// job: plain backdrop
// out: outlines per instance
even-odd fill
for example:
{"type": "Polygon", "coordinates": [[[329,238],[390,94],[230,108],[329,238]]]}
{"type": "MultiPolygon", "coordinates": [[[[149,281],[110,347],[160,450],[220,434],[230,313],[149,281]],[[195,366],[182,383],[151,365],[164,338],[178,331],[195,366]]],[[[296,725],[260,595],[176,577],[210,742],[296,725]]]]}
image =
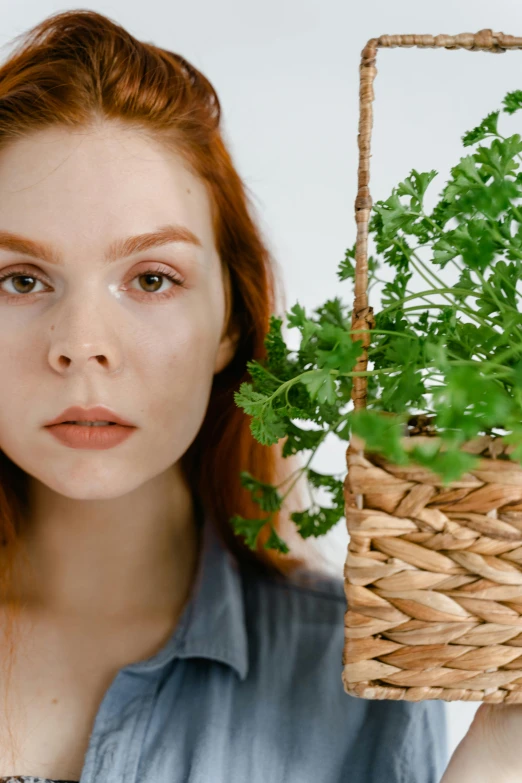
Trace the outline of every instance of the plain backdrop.
{"type": "MultiPolygon", "coordinates": [[[[223,111],[223,129],[237,167],[252,194],[264,235],[279,264],[288,310],[298,301],[309,312],[335,295],[352,307],[352,283],[339,281],[336,272],[347,248],[355,242],[354,200],[356,195],[359,68],[361,51],[368,39],[385,34],[455,34],[489,29],[522,36],[522,6],[519,0],[438,0],[434,2],[373,0],[357,3],[346,0],[192,0],[186,3],[175,0],[120,0],[66,6],[46,0],[1,0],[2,20],[0,46],[54,12],[86,7],[107,15],[137,37],[182,54],[209,78],[219,94],[223,111]]],[[[522,52],[490,53],[440,49],[397,48],[378,51],[370,182],[372,200],[385,199],[413,167],[420,171],[435,169],[440,173],[431,186],[432,200],[442,188],[452,166],[470,150],[462,148],[461,135],[499,107],[506,92],[522,88],[522,52]]],[[[316,545],[327,554],[334,572],[342,576],[348,540],[344,519],[316,545]]],[[[447,703],[451,753],[466,732],[479,703],[447,703]]],[[[312,464],[320,472],[345,473],[345,442],[329,437],[312,464]]],[[[505,132],[520,132],[521,114],[500,118],[505,132]]],[[[298,344],[296,329],[285,331],[291,348],[298,344]]],[[[379,301],[375,295],[370,303],[377,309],[379,301]]]]}

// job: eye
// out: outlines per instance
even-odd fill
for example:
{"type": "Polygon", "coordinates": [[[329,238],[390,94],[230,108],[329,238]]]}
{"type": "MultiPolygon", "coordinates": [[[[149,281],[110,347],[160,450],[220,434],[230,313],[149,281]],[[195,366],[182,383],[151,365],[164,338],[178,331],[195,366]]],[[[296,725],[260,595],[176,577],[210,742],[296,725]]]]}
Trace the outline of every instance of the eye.
{"type": "MultiPolygon", "coordinates": [[[[131,281],[138,280],[140,285],[148,289],[139,291],[144,294],[150,293],[157,298],[162,298],[170,295],[171,288],[164,292],[157,293],[161,287],[161,278],[166,278],[176,286],[182,287],[185,282],[183,278],[172,269],[166,267],[160,266],[156,268],[147,268],[134,276],[131,281]]],[[[34,291],[34,281],[47,285],[32,269],[26,268],[22,268],[15,271],[9,271],[4,274],[0,275],[0,293],[3,289],[3,284],[9,280],[14,291],[6,291],[7,296],[20,299],[26,294],[40,293],[40,291],[34,291]]]]}
{"type": "MultiPolygon", "coordinates": [[[[166,269],[162,267],[158,269],[148,269],[136,275],[132,280],[140,280],[140,285],[144,285],[148,287],[152,286],[154,290],[144,292],[155,294],[158,289],[156,281],[162,278],[166,278],[172,282],[176,286],[182,286],[185,280],[172,269],[166,269]]],[[[159,293],[159,298],[170,295],[170,291],[159,293]]]]}
{"type": "MultiPolygon", "coordinates": [[[[6,280],[12,279],[24,281],[23,282],[20,287],[27,289],[27,286],[31,284],[26,282],[29,280],[40,280],[34,274],[25,270],[21,270],[16,273],[14,272],[9,272],[4,274],[0,276],[0,288],[2,288],[2,283],[6,280]]],[[[30,289],[29,291],[25,290],[21,293],[34,293],[30,289]]]]}

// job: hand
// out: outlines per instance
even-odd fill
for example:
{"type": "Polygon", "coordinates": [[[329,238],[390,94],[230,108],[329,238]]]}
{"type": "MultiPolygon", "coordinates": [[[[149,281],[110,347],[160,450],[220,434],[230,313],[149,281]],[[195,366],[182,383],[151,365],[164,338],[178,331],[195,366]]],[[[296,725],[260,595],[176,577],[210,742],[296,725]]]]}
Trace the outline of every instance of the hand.
{"type": "Polygon", "coordinates": [[[440,783],[520,783],[522,779],[522,704],[482,703],[476,712],[467,733],[457,747],[442,778],[440,783]]]}

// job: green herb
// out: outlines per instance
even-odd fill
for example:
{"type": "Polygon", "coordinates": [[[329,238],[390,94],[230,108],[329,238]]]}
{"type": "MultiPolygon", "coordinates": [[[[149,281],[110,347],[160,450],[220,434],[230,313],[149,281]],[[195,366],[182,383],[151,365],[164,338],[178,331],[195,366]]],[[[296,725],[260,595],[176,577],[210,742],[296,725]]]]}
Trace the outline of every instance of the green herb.
{"type": "MultiPolygon", "coordinates": [[[[281,334],[282,320],[272,315],[266,340],[267,360],[247,364],[252,383],[243,383],[233,399],[251,418],[251,432],[256,440],[268,446],[284,438],[283,456],[310,450],[308,462],[285,481],[294,480],[285,494],[242,471],[240,479],[266,516],[252,521],[235,515],[230,522],[254,550],[259,532],[281,506],[300,475],[305,472],[313,504],[307,511],[290,514],[302,537],[325,535],[344,515],[344,472],[336,476],[317,473],[309,466],[316,452],[330,432],[348,442],[352,433],[364,439],[366,452],[378,452],[397,465],[419,464],[440,475],[445,487],[478,464],[479,458],[460,449],[463,443],[479,435],[503,435],[505,441],[515,447],[509,456],[522,465],[522,322],[518,284],[522,275],[522,155],[522,141],[519,133],[506,138],[497,128],[501,110],[490,113],[479,125],[462,136],[463,146],[476,148],[451,169],[451,175],[430,214],[424,207],[425,193],[438,172],[412,170],[386,200],[375,203],[368,228],[377,252],[369,258],[369,290],[378,283],[383,285],[381,309],[375,316],[366,372],[353,372],[364,343],[351,328],[351,308],[335,298],[324,303],[309,317],[299,302],[286,314],[288,327],[300,330],[302,342],[296,351],[289,350],[281,334]],[[410,418],[418,413],[430,417],[440,441],[406,450],[402,442],[410,418]],[[351,402],[352,380],[355,375],[368,377],[367,408],[355,411],[351,402]],[[332,506],[322,507],[314,499],[313,489],[322,487],[330,493],[332,506]],[[395,271],[392,282],[378,279],[377,272],[386,264],[395,271]],[[450,283],[440,273],[448,267],[458,270],[458,282],[450,283]],[[422,280],[421,291],[411,291],[408,286],[414,274],[422,280]],[[304,430],[295,421],[311,422],[314,426],[304,430]]],[[[337,272],[340,281],[355,280],[355,245],[347,250],[337,272]]],[[[510,115],[522,108],[522,90],[506,94],[502,111],[510,115]]],[[[273,528],[265,547],[288,553],[289,549],[273,528]]]]}

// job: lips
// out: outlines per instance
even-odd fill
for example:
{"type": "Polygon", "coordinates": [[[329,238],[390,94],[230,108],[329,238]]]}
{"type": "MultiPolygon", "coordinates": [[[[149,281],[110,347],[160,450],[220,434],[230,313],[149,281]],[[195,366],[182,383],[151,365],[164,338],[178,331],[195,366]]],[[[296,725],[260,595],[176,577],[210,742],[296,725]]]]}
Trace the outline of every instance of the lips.
{"type": "MultiPolygon", "coordinates": [[[[106,421],[72,421],[68,422],[62,422],[66,424],[71,424],[79,426],[97,427],[102,426],[122,426],[115,423],[116,422],[106,421]]],[[[52,426],[58,426],[57,424],[52,426]]]]}
{"type": "Polygon", "coordinates": [[[115,424],[111,425],[93,426],[60,423],[46,428],[50,436],[54,438],[63,445],[69,448],[84,450],[104,450],[113,448],[118,446],[131,437],[137,428],[115,424]]]}
{"type": "Polygon", "coordinates": [[[79,406],[73,406],[68,408],[61,413],[54,419],[46,423],[44,426],[48,427],[67,422],[90,422],[101,421],[114,423],[126,427],[135,427],[136,425],[125,419],[106,406],[101,405],[97,405],[86,408],[79,406]]]}

